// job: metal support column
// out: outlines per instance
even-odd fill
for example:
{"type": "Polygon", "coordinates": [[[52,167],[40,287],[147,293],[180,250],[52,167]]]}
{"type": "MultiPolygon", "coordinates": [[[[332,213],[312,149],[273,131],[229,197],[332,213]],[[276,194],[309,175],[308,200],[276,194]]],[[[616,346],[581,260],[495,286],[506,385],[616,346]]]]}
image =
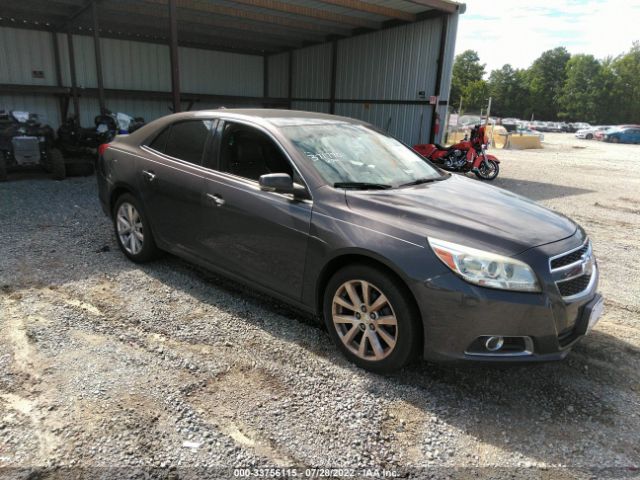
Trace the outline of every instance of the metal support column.
{"type": "Polygon", "coordinates": [[[176,0],[168,0],[169,12],[170,34],[170,55],[171,71],[172,93],[173,113],[181,112],[180,88],[178,46],[178,32],[177,23],[176,0]]]}
{"type": "Polygon", "coordinates": [[[97,5],[96,0],[93,0],[91,5],[92,11],[93,33],[97,80],[99,105],[101,114],[104,114],[106,110],[106,104],[105,99],[103,78],[100,43],[97,5]]]}
{"type": "Polygon", "coordinates": [[[73,36],[70,31],[67,31],[67,40],[69,61],[70,73],[70,77],[73,101],[74,109],[74,114],[77,124],[80,125],[80,116],[79,97],[78,92],[76,72],[75,57],[73,41],[73,36]]]}
{"type": "MultiPolygon", "coordinates": [[[[56,79],[56,86],[61,87],[63,86],[62,81],[62,75],[60,59],[60,55],[58,38],[58,34],[55,32],[51,32],[52,40],[52,45],[54,57],[54,63],[56,79]]],[[[59,106],[59,115],[61,124],[65,121],[67,116],[68,102],[68,96],[67,98],[67,102],[65,102],[65,97],[59,96],[58,100],[59,106]]]]}
{"type": "Polygon", "coordinates": [[[266,100],[269,96],[269,58],[267,54],[263,54],[263,96],[265,99],[264,107],[268,107],[266,100]]]}
{"type": "Polygon", "coordinates": [[[331,73],[330,96],[330,113],[335,114],[336,93],[337,75],[337,67],[338,47],[338,43],[337,39],[332,41],[331,66],[331,73]]]}
{"type": "Polygon", "coordinates": [[[434,94],[437,99],[435,105],[433,105],[430,136],[430,143],[434,143],[436,139],[436,134],[435,130],[436,120],[438,116],[438,109],[441,91],[445,55],[446,45],[446,41],[448,33],[448,25],[449,15],[442,15],[442,22],[440,44],[438,61],[437,66],[437,72],[435,90],[434,94]]]}
{"type": "Polygon", "coordinates": [[[288,108],[292,110],[293,81],[293,51],[290,50],[288,56],[288,108]]]}

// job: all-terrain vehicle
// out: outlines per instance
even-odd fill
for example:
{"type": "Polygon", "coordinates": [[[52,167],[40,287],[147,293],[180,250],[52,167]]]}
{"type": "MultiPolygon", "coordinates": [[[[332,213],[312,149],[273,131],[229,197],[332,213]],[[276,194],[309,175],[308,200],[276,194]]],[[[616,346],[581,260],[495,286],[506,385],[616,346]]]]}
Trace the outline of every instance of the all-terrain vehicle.
{"type": "Polygon", "coordinates": [[[49,125],[42,124],[38,115],[30,112],[0,110],[0,181],[6,180],[8,171],[36,166],[40,166],[56,180],[63,180],[66,175],[65,161],[61,153],[55,146],[53,129],[49,125]]]}

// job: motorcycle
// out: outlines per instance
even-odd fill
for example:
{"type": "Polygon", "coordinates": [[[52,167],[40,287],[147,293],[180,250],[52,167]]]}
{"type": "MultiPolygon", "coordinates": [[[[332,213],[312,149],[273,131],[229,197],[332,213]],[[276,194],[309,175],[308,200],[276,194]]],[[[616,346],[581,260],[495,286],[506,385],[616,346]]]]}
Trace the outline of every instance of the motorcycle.
{"type": "Polygon", "coordinates": [[[90,128],[82,128],[75,117],[68,118],[58,130],[58,145],[61,150],[69,155],[94,155],[100,145],[110,142],[117,134],[126,134],[131,133],[145,124],[144,119],[140,117],[133,117],[119,112],[114,114],[108,111],[103,114],[96,116],[94,120],[94,127],[90,128]]]}
{"type": "Polygon", "coordinates": [[[444,147],[437,144],[420,144],[413,147],[416,152],[445,170],[464,173],[471,171],[480,179],[491,181],[498,177],[500,161],[493,155],[486,153],[487,136],[485,126],[478,125],[473,128],[469,140],[466,136],[462,141],[449,147],[444,147]]]}

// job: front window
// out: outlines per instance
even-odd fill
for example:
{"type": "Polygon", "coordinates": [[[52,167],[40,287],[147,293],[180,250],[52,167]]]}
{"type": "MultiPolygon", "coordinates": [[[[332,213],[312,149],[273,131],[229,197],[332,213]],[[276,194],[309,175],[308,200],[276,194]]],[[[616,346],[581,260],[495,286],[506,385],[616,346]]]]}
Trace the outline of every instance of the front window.
{"type": "Polygon", "coordinates": [[[280,127],[283,133],[310,162],[328,184],[340,187],[376,185],[382,188],[393,188],[414,183],[419,183],[446,178],[442,173],[409,148],[390,136],[375,131],[365,126],[346,123],[324,123],[280,127]]]}

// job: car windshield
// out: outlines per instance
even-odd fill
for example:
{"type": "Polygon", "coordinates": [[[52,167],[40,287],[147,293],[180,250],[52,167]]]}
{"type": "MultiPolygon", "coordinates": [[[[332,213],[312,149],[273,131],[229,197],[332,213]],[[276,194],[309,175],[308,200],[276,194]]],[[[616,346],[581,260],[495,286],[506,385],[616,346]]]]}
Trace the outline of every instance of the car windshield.
{"type": "Polygon", "coordinates": [[[365,188],[368,186],[382,188],[392,188],[446,178],[442,173],[409,148],[394,138],[362,125],[343,123],[291,125],[282,127],[282,132],[311,163],[325,181],[334,186],[341,187],[365,188]]]}

